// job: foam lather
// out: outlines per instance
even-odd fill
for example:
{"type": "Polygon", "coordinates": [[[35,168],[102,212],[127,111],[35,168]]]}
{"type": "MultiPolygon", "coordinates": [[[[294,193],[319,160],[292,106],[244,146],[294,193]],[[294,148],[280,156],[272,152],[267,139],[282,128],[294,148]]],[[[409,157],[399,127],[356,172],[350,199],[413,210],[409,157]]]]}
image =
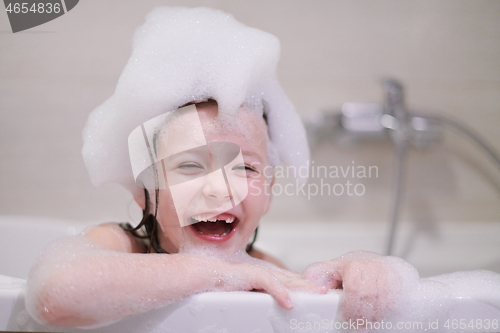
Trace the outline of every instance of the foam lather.
{"type": "Polygon", "coordinates": [[[219,106],[219,117],[230,123],[240,106],[266,115],[272,147],[270,159],[298,168],[306,166],[309,154],[304,127],[292,104],[277,81],[276,70],[280,52],[280,41],[273,35],[244,25],[222,11],[203,8],[155,8],[147,17],[145,23],[135,31],[132,54],[119,80],[114,94],[91,113],[83,132],[84,144],[82,154],[93,184],[97,186],[109,183],[120,183],[134,193],[141,191],[135,183],[129,156],[127,138],[136,127],[148,120],[193,101],[215,99],[219,106]]]}

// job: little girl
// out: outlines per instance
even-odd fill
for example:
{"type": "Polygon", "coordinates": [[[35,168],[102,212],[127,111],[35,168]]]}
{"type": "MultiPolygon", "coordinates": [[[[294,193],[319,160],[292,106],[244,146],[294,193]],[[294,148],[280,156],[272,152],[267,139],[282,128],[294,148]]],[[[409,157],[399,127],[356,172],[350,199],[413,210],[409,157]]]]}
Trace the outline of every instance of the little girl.
{"type": "Polygon", "coordinates": [[[304,130],[297,115],[276,80],[276,66],[279,55],[279,43],[274,36],[243,25],[224,13],[204,8],[158,8],[149,15],[145,24],[136,31],[133,54],[121,77],[114,95],[91,114],[84,133],[84,158],[92,179],[96,185],[112,182],[120,183],[130,190],[144,214],[143,221],[135,228],[128,224],[106,223],[86,231],[83,235],[62,239],[47,248],[30,272],[26,302],[29,313],[40,322],[51,325],[81,327],[107,324],[128,316],[164,306],[193,294],[208,291],[266,291],[285,309],[293,308],[289,292],[296,290],[324,294],[331,288],[343,288],[345,293],[343,315],[345,319],[365,318],[372,321],[382,318],[397,305],[397,295],[405,285],[418,279],[417,271],[400,259],[382,257],[372,253],[352,253],[331,261],[311,265],[301,274],[287,270],[280,261],[252,247],[260,219],[268,210],[272,199],[266,186],[272,186],[272,175],[263,171],[278,164],[278,160],[295,167],[307,164],[308,153],[304,130]]]}

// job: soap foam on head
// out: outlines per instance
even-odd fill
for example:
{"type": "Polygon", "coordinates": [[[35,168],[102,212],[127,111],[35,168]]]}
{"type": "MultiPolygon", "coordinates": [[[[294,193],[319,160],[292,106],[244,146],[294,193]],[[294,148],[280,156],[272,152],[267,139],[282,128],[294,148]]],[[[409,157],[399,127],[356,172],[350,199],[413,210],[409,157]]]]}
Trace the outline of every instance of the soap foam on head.
{"type": "Polygon", "coordinates": [[[241,106],[259,113],[266,112],[271,141],[279,152],[279,157],[285,164],[297,167],[306,165],[309,155],[304,128],[292,105],[281,88],[276,77],[276,68],[280,51],[279,41],[275,36],[239,23],[230,15],[220,11],[206,8],[176,8],[157,8],[148,15],[146,21],[135,33],[132,54],[120,78],[114,94],[90,115],[83,134],[84,145],[82,153],[94,185],[116,182],[125,186],[133,192],[141,191],[135,186],[128,154],[127,138],[133,129],[147,120],[193,101],[215,99],[219,106],[219,116],[229,120],[241,106]]]}

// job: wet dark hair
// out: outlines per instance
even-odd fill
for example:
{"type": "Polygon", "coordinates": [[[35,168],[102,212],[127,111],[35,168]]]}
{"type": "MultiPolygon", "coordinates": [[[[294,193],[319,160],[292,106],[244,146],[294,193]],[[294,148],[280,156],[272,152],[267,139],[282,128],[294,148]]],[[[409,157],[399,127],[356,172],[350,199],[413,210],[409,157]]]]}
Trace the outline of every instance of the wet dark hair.
{"type": "Polygon", "coordinates": [[[157,218],[159,189],[156,189],[155,192],[156,201],[154,214],[150,213],[150,205],[149,192],[144,188],[145,198],[145,207],[143,210],[143,217],[140,223],[134,228],[130,223],[123,223],[119,226],[124,230],[131,233],[135,237],[148,240],[148,252],[151,252],[152,247],[156,253],[169,253],[163,249],[159,243],[158,232],[159,224],[157,218]],[[141,227],[144,227],[144,229],[141,233],[141,227]]]}

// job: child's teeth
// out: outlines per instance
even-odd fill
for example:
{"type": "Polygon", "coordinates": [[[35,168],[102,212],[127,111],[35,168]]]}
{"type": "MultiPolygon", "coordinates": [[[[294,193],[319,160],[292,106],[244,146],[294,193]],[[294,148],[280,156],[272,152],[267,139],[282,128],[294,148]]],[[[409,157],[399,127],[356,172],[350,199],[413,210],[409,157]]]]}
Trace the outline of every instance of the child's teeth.
{"type": "MultiPolygon", "coordinates": [[[[216,222],[217,220],[217,218],[215,217],[208,218],[197,215],[192,217],[193,219],[199,222],[216,222]]],[[[230,223],[234,222],[235,218],[234,216],[230,217],[225,220],[226,223],[230,223]]]]}

